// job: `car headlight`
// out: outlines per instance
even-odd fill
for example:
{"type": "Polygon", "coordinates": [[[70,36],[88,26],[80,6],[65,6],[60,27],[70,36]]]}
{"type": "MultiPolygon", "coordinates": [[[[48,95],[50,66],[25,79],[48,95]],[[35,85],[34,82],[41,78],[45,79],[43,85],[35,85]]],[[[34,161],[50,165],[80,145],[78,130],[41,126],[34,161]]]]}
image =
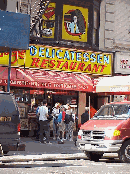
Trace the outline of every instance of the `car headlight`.
{"type": "Polygon", "coordinates": [[[83,130],[79,130],[78,133],[78,135],[82,135],[83,134],[83,130]]]}
{"type": "Polygon", "coordinates": [[[82,129],[81,131],[80,129],[78,132],[78,139],[81,139],[81,137],[83,133],[82,129]]]}
{"type": "Polygon", "coordinates": [[[105,131],[105,136],[109,137],[110,138],[114,136],[119,136],[120,134],[120,130],[115,130],[117,129],[108,127],[105,131]]]}
{"type": "Polygon", "coordinates": [[[120,130],[114,130],[113,135],[114,136],[119,136],[121,134],[120,130]]]}

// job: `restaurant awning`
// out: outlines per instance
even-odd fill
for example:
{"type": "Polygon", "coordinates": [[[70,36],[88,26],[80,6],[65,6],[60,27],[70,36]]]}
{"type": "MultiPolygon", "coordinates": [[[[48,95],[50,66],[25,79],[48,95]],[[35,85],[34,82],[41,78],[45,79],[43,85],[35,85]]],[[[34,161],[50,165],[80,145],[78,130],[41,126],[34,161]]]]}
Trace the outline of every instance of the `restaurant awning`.
{"type": "MultiPolygon", "coordinates": [[[[91,78],[87,75],[82,73],[71,73],[60,71],[61,72],[43,70],[29,69],[15,68],[11,68],[10,85],[11,86],[25,87],[38,88],[56,89],[63,90],[71,90],[88,92],[92,92],[93,90],[93,82],[91,78]]],[[[8,75],[8,68],[6,67],[0,67],[0,85],[7,85],[8,75]]]]}
{"type": "Polygon", "coordinates": [[[114,76],[110,77],[104,77],[94,80],[96,81],[95,86],[95,92],[98,93],[103,93],[116,94],[120,94],[124,95],[126,94],[130,94],[130,76],[114,76]]]}

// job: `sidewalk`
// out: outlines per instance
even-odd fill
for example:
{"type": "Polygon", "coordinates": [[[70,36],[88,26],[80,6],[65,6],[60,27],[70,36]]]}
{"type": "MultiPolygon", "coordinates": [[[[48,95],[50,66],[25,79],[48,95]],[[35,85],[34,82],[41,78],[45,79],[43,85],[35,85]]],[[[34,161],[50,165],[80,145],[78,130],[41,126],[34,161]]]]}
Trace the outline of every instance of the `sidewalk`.
{"type": "MultiPolygon", "coordinates": [[[[42,144],[38,141],[36,141],[32,138],[26,137],[28,138],[24,138],[22,137],[21,139],[26,145],[25,151],[12,151],[8,152],[8,154],[2,157],[0,157],[0,162],[20,162],[35,161],[60,160],[67,160],[72,159],[70,160],[81,159],[88,159],[84,153],[82,151],[78,150],[74,143],[74,141],[64,141],[64,144],[58,144],[58,142],[53,140],[49,141],[53,144],[42,144]]],[[[107,157],[106,155],[105,159],[107,157]]],[[[111,154],[110,156],[112,156],[111,154]]]]}

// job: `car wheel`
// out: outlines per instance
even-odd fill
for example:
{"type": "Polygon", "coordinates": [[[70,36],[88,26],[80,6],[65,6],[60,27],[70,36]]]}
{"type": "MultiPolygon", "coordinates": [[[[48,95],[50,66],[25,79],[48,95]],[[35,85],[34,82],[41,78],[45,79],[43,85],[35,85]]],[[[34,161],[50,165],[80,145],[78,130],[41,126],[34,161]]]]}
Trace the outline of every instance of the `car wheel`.
{"type": "Polygon", "coordinates": [[[0,156],[3,156],[3,152],[1,144],[0,147],[0,156]]]}
{"type": "Polygon", "coordinates": [[[100,160],[98,159],[102,159],[100,158],[104,155],[103,154],[91,152],[85,152],[85,153],[90,160],[93,161],[98,162],[100,160]]]}
{"type": "Polygon", "coordinates": [[[119,158],[122,162],[126,162],[130,163],[130,140],[125,142],[124,143],[121,148],[118,154],[119,154],[119,158]]]}
{"type": "Polygon", "coordinates": [[[4,154],[6,154],[10,151],[3,151],[4,154]]]}

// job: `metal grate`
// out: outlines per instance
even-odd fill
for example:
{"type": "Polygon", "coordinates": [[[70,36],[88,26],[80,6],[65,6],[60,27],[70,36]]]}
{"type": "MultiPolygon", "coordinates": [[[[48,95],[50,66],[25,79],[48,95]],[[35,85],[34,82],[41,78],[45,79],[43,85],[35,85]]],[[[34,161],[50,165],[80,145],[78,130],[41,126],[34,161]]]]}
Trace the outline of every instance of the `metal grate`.
{"type": "Polygon", "coordinates": [[[83,131],[82,140],[95,140],[104,139],[105,135],[105,132],[103,131],[83,131]]]}

